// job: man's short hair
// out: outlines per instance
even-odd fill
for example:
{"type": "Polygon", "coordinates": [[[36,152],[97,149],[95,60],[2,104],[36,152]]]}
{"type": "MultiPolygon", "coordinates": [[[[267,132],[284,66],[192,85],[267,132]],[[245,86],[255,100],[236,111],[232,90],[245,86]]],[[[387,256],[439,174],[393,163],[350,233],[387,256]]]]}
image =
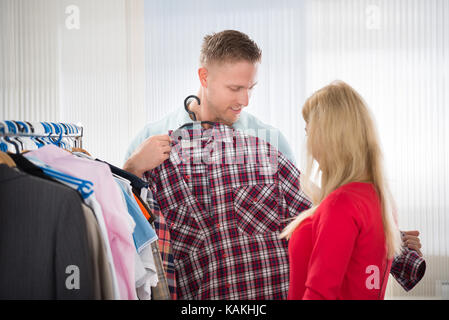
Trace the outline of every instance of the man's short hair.
{"type": "Polygon", "coordinates": [[[257,44],[244,33],[234,30],[225,30],[218,33],[213,33],[204,37],[200,57],[200,65],[205,66],[214,62],[230,62],[247,61],[253,63],[260,62],[261,58],[261,51],[257,44]]]}

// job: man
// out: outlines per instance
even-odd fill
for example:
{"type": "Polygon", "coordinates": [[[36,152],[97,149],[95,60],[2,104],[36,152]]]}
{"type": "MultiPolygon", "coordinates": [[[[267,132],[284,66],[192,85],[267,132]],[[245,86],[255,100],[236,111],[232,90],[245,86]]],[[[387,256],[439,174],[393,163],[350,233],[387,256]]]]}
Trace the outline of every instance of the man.
{"type": "MultiPolygon", "coordinates": [[[[195,114],[196,120],[218,122],[231,126],[236,130],[248,131],[262,139],[273,144],[287,158],[294,163],[293,153],[286,139],[279,130],[262,122],[254,116],[242,111],[248,105],[252,90],[256,84],[257,72],[261,57],[261,52],[256,43],[243,33],[231,30],[227,30],[218,33],[206,36],[202,45],[198,74],[200,82],[200,88],[198,93],[201,103],[194,102],[189,105],[189,109],[195,114]]],[[[171,149],[170,145],[171,141],[167,134],[169,130],[175,130],[184,124],[193,120],[184,109],[180,108],[158,121],[147,125],[132,142],[127,153],[124,169],[140,177],[147,171],[154,169],[169,158],[171,149]]],[[[405,232],[404,244],[421,255],[420,251],[421,246],[417,231],[405,232]]],[[[399,282],[408,284],[404,286],[407,290],[414,286],[419,280],[411,282],[399,282]]]]}
{"type": "MultiPolygon", "coordinates": [[[[293,153],[285,137],[278,129],[264,123],[252,115],[243,111],[248,105],[252,90],[256,84],[257,71],[261,58],[261,51],[249,37],[237,31],[229,30],[205,37],[201,52],[200,63],[198,74],[201,85],[198,94],[201,102],[200,106],[195,100],[189,106],[190,110],[195,113],[197,120],[206,121],[215,121],[229,125],[238,130],[250,132],[259,137],[275,145],[290,161],[295,162],[293,153]]],[[[126,156],[125,170],[132,172],[139,176],[158,165],[167,159],[170,152],[170,142],[167,132],[171,129],[176,129],[182,125],[193,120],[183,108],[179,108],[159,121],[147,125],[131,143],[126,156]]]]}

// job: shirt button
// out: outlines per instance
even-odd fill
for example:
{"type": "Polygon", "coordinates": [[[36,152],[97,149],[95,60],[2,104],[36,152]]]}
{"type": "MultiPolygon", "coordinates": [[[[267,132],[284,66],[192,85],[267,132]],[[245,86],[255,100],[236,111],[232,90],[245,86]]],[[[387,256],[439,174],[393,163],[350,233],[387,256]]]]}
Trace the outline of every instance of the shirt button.
{"type": "Polygon", "coordinates": [[[216,226],[219,230],[220,228],[220,224],[217,224],[216,226]]]}
{"type": "Polygon", "coordinates": [[[224,258],[227,258],[228,255],[225,253],[221,256],[224,258]]]}
{"type": "Polygon", "coordinates": [[[184,180],[188,180],[186,181],[190,180],[190,176],[188,175],[187,174],[184,178],[186,179],[184,180]]]}
{"type": "Polygon", "coordinates": [[[226,283],[225,287],[228,289],[232,286],[228,283],[226,283]]]}

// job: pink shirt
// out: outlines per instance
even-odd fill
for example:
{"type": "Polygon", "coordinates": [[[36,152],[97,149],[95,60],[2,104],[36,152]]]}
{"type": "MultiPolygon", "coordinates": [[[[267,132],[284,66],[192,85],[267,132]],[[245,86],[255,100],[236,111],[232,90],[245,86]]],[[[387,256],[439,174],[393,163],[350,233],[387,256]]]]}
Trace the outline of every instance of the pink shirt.
{"type": "Polygon", "coordinates": [[[75,157],[66,151],[51,145],[47,145],[37,150],[31,151],[26,155],[38,159],[44,162],[50,166],[62,172],[78,178],[91,181],[94,185],[94,190],[95,196],[102,209],[106,226],[119,287],[121,299],[133,300],[137,299],[135,285],[135,255],[136,251],[133,240],[132,233],[133,231],[128,220],[129,216],[121,197],[121,192],[113,179],[110,169],[106,164],[96,161],[75,157]]]}

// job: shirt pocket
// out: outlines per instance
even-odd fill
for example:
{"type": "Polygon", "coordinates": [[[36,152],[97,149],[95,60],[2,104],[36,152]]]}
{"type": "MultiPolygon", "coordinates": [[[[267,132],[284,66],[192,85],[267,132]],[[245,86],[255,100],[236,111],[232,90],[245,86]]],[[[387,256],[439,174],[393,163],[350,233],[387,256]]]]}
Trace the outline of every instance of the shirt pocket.
{"type": "Polygon", "coordinates": [[[204,234],[197,222],[192,215],[190,207],[185,204],[181,204],[176,207],[165,211],[164,219],[165,217],[170,233],[170,240],[174,258],[177,260],[182,260],[190,254],[194,253],[200,248],[204,241],[204,234]]]}
{"type": "Polygon", "coordinates": [[[234,213],[238,229],[243,233],[251,236],[261,234],[269,234],[280,230],[280,221],[278,201],[278,189],[276,184],[255,184],[257,185],[252,185],[237,187],[233,188],[234,204],[234,213]]]}

